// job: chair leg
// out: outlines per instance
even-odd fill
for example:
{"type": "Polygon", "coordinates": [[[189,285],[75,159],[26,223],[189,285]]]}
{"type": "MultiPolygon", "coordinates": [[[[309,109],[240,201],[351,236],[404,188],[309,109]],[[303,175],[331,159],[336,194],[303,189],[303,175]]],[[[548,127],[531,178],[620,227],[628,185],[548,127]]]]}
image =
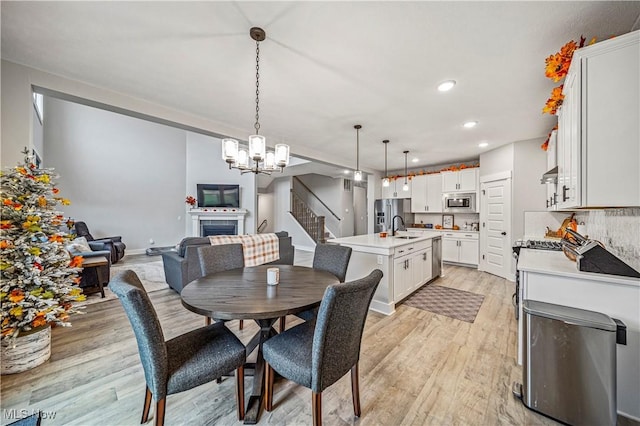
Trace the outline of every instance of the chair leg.
{"type": "Polygon", "coordinates": [[[236,371],[236,394],[237,404],[238,420],[243,420],[245,415],[244,389],[244,366],[239,366],[236,371]]]}
{"type": "Polygon", "coordinates": [[[152,397],[151,391],[149,389],[147,385],[146,390],[144,404],[142,417],[141,422],[141,424],[147,423],[149,414],[152,397]]]}
{"type": "Polygon", "coordinates": [[[165,407],[166,401],[166,397],[156,402],[155,421],[155,426],[163,426],[164,424],[165,407]]]}
{"type": "Polygon", "coordinates": [[[316,393],[312,391],[312,406],[313,422],[313,426],[322,426],[322,418],[321,397],[322,393],[316,393]]]}
{"type": "Polygon", "coordinates": [[[281,332],[285,331],[286,323],[286,316],[282,316],[284,317],[280,317],[279,324],[279,328],[280,332],[281,332]]]}
{"type": "Polygon", "coordinates": [[[239,320],[239,330],[243,330],[243,326],[244,324],[243,320],[239,320]]]}
{"type": "Polygon", "coordinates": [[[205,317],[205,326],[211,325],[211,318],[209,317],[205,317]]]}
{"type": "Polygon", "coordinates": [[[359,392],[359,384],[358,363],[356,363],[351,369],[352,394],[354,410],[355,417],[360,417],[361,413],[360,399],[359,392]]]}
{"type": "Polygon", "coordinates": [[[265,395],[264,399],[265,405],[265,411],[270,412],[273,408],[273,390],[274,376],[274,372],[271,366],[267,363],[265,363],[265,395]]]}

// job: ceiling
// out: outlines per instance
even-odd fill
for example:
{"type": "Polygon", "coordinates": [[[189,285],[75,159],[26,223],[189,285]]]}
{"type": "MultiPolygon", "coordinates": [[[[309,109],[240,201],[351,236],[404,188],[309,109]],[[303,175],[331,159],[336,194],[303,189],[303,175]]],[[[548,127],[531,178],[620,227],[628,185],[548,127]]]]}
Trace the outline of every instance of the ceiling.
{"type": "Polygon", "coordinates": [[[359,161],[362,169],[384,171],[383,139],[389,139],[388,170],[404,169],[404,150],[409,150],[410,169],[479,158],[479,142],[488,142],[486,151],[511,142],[545,137],[557,120],[540,112],[555,83],[544,77],[544,59],[570,40],[583,36],[600,40],[639,28],[640,1],[514,2],[152,2],[1,2],[1,58],[146,100],[218,122],[238,131],[234,136],[244,138],[253,132],[255,109],[255,43],[249,36],[249,27],[258,26],[265,30],[268,38],[260,44],[260,125],[269,145],[282,142],[290,144],[292,154],[354,169],[356,161],[354,124],[361,124],[359,161]],[[454,89],[446,93],[436,91],[437,84],[450,78],[458,81],[454,89]],[[464,129],[462,123],[473,119],[480,123],[473,129],[464,129]]]}

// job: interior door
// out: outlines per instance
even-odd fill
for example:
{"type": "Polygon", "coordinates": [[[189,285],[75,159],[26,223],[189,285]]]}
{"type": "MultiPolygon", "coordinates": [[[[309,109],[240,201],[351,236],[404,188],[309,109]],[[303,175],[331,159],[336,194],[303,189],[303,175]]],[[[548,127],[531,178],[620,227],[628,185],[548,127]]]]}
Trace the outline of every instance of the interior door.
{"type": "Polygon", "coordinates": [[[368,233],[367,199],[366,190],[365,188],[354,186],[354,194],[353,192],[354,200],[353,206],[354,216],[354,235],[363,235],[368,233]]]}
{"type": "Polygon", "coordinates": [[[511,178],[481,183],[481,227],[480,231],[481,247],[480,263],[482,270],[507,279],[511,279],[511,243],[512,238],[510,234],[511,228],[511,178]]]}

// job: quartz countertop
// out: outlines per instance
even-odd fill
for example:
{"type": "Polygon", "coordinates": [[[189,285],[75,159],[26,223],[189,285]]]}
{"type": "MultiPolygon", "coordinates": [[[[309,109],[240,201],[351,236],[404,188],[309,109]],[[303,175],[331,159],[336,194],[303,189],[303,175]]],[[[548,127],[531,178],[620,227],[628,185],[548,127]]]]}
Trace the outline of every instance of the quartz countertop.
{"type": "Polygon", "coordinates": [[[407,232],[402,232],[398,235],[410,235],[416,237],[410,239],[388,236],[384,238],[381,238],[378,233],[354,236],[350,237],[335,238],[327,240],[326,242],[351,246],[359,246],[380,249],[391,249],[405,245],[427,240],[441,237],[441,232],[420,232],[420,235],[407,232]]]}
{"type": "Polygon", "coordinates": [[[407,227],[407,231],[412,232],[421,232],[425,231],[432,232],[438,232],[440,233],[445,232],[466,233],[472,233],[476,234],[480,232],[478,231],[467,230],[459,229],[461,230],[445,229],[434,229],[415,227],[407,227]]]}
{"type": "Polygon", "coordinates": [[[519,271],[556,275],[598,281],[605,281],[613,284],[632,285],[630,286],[640,287],[640,279],[636,278],[579,271],[575,262],[568,259],[563,252],[559,251],[537,250],[526,249],[522,248],[518,258],[517,267],[519,271]]]}

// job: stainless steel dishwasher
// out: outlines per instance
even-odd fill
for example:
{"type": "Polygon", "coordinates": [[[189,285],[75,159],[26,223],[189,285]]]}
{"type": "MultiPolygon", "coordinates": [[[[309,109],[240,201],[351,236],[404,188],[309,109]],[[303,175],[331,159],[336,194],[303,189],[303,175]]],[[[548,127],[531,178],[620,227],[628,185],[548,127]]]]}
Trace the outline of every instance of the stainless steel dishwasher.
{"type": "Polygon", "coordinates": [[[529,408],[565,423],[573,425],[616,425],[616,348],[617,326],[615,321],[606,314],[531,300],[525,300],[523,304],[524,320],[523,383],[521,389],[522,402],[529,408]]]}
{"type": "Polygon", "coordinates": [[[437,237],[432,239],[432,276],[435,277],[441,276],[442,262],[441,264],[442,256],[442,237],[437,237]]]}

